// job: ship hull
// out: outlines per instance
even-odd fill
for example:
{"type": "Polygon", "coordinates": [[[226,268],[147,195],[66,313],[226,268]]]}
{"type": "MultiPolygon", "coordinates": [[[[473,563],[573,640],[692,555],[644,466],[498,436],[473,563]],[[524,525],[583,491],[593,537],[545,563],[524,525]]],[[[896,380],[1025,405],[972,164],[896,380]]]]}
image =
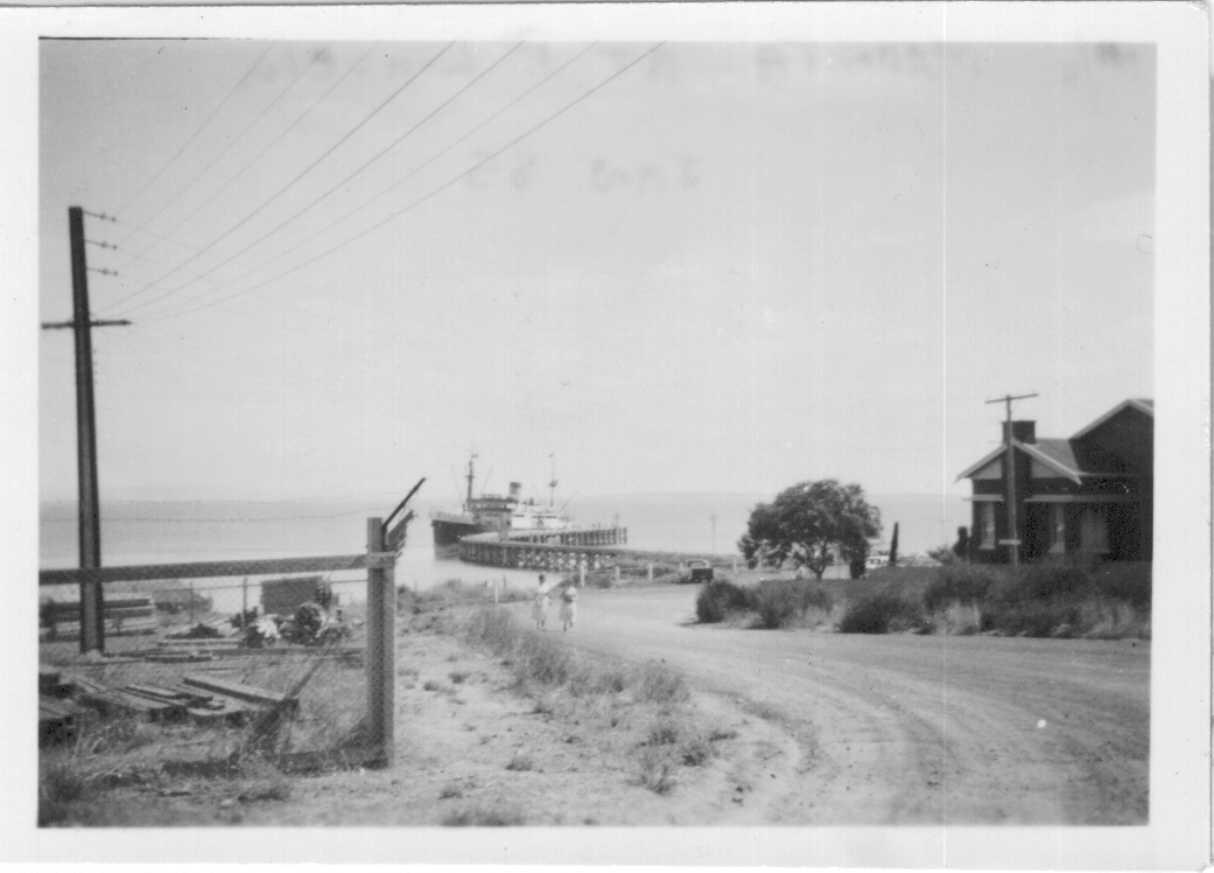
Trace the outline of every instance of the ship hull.
{"type": "Polygon", "coordinates": [[[485,532],[488,528],[475,522],[450,519],[432,519],[432,528],[435,547],[452,546],[458,545],[460,538],[473,534],[485,532]]]}

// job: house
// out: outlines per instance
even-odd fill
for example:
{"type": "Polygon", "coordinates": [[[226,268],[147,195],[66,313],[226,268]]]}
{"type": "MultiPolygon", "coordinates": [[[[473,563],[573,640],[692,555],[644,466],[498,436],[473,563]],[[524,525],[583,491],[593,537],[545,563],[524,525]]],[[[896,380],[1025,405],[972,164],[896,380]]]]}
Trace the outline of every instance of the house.
{"type": "Polygon", "coordinates": [[[1152,552],[1153,496],[1153,399],[1127,399],[1068,438],[1038,438],[1033,421],[1017,420],[1003,423],[1003,444],[962,472],[957,478],[972,480],[971,555],[975,561],[994,563],[1009,562],[1012,548],[1018,548],[1021,561],[1037,561],[1078,555],[1097,560],[1150,560],[1152,552]],[[1008,494],[1015,495],[1015,530],[1009,529],[1008,494]],[[1009,445],[1014,453],[1012,465],[1006,464],[1009,445]],[[1008,466],[1014,469],[1014,483],[1008,483],[1008,466]]]}

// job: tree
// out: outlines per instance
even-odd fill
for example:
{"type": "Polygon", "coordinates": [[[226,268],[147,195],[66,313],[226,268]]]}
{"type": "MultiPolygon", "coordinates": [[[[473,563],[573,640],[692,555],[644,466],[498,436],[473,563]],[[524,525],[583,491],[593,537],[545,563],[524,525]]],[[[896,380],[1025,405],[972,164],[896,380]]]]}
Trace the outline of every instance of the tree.
{"type": "Polygon", "coordinates": [[[952,548],[953,554],[959,559],[963,561],[968,561],[970,557],[971,542],[966,526],[960,526],[957,530],[958,539],[952,548]]]}
{"type": "Polygon", "coordinates": [[[862,488],[856,484],[841,485],[836,479],[801,482],[780,492],[772,503],[757,504],[749,517],[747,533],[737,543],[747,561],[753,565],[757,557],[765,556],[778,565],[788,561],[807,568],[819,579],[837,556],[850,564],[867,559],[869,549],[868,539],[879,535],[881,528],[879,511],[866,502],[862,488]]]}
{"type": "Polygon", "coordinates": [[[891,544],[889,554],[889,566],[894,567],[897,565],[898,555],[899,523],[895,522],[891,540],[891,544]]]}

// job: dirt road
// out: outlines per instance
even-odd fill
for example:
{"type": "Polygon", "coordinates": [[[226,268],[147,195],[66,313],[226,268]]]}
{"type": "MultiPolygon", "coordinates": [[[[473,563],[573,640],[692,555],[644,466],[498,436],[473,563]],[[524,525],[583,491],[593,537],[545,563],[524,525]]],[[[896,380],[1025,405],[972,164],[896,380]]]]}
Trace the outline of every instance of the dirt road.
{"type": "Polygon", "coordinates": [[[753,712],[779,724],[790,736],[779,766],[778,784],[765,784],[766,821],[819,824],[1119,824],[1146,823],[1148,806],[1149,646],[1147,642],[890,635],[868,636],[810,632],[745,630],[692,625],[695,586],[584,591],[576,629],[564,637],[574,647],[636,660],[661,659],[685,672],[701,687],[733,697],[753,712]]]}

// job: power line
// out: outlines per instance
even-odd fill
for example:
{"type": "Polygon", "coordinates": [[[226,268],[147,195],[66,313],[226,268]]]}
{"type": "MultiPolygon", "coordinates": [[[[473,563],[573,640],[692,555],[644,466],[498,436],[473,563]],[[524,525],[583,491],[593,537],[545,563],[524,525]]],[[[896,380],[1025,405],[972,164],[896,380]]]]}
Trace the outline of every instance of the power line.
{"type": "Polygon", "coordinates": [[[176,225],[175,230],[211,203],[264,157],[267,152],[300,124],[320,103],[326,99],[375,52],[374,47],[368,49],[322,94],[313,100],[287,127],[266,143],[258,153],[253,157],[235,174],[201,203],[192,210],[176,225]]]}
{"type": "MultiPolygon", "coordinates": [[[[372,165],[398,146],[492,72],[523,46],[523,42],[517,42],[489,65],[474,76],[454,93],[356,169],[266,232],[200,275],[206,278],[277,233],[284,227],[312,209],[336,191],[342,188],[372,165]]],[[[130,311],[141,309],[192,285],[195,279],[166,290],[159,296],[147,299],[130,311]]]]}
{"type": "Polygon", "coordinates": [[[355,235],[328,248],[298,265],[263,281],[239,290],[232,294],[206,302],[190,308],[149,320],[154,322],[178,317],[223,303],[266,286],[298,271],[361,239],[437,196],[570,110],[596,93],[658,50],[665,43],[659,42],[573,100],[569,102],[451,179],[355,235]]]}
{"type": "Polygon", "coordinates": [[[214,239],[194,255],[182,262],[175,268],[146,284],[119,303],[126,302],[158,284],[166,278],[190,263],[225,239],[257,215],[286,191],[298,182],[338,148],[351,138],[410,86],[447,52],[455,45],[453,41],[445,46],[383,101],[316,159],[252,211],[214,239]]]}
{"type": "Polygon", "coordinates": [[[261,52],[244,74],[213,109],[199,126],[182,144],[177,151],[124,205],[118,212],[125,214],[150,188],[181,156],[218,114],[240,88],[252,75],[255,70],[270,51],[271,45],[261,52]]]}
{"type": "MultiPolygon", "coordinates": [[[[255,127],[263,122],[276,105],[297,85],[316,62],[315,54],[309,63],[296,73],[294,77],[258,112],[257,116],[240,131],[230,137],[226,145],[184,185],[168,196],[165,203],[156,213],[139,223],[139,228],[156,220],[186,192],[192,188],[212,167],[226,156],[237,143],[242,142],[244,137],[255,127]]],[[[184,220],[174,226],[174,229],[181,226],[184,220]]]]}
{"type": "Polygon", "coordinates": [[[592,42],[579,51],[483,120],[479,122],[455,140],[412,169],[386,189],[382,190],[323,226],[308,233],[302,240],[250,269],[258,270],[283,259],[306,245],[312,240],[344,222],[373,203],[395,191],[415,175],[446,155],[538,90],[596,47],[597,43],[592,42]]]}

